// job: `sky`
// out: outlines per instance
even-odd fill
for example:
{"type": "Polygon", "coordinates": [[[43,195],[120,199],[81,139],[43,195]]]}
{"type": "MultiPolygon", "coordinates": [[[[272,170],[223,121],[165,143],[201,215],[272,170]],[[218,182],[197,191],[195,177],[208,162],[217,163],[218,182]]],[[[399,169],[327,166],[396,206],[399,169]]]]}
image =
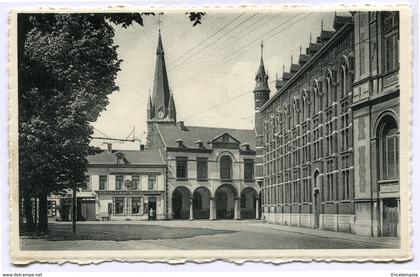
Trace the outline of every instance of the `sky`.
{"type": "MultiPolygon", "coordinates": [[[[304,53],[311,37],[313,43],[320,32],[322,24],[324,30],[332,30],[334,12],[312,13],[272,12],[265,10],[248,11],[244,12],[207,12],[200,24],[193,27],[185,12],[167,12],[159,17],[170,88],[174,96],[178,121],[183,120],[187,126],[202,126],[247,129],[253,129],[254,104],[253,93],[256,72],[259,66],[262,40],[265,67],[268,72],[271,95],[275,94],[275,85],[276,73],[281,77],[283,65],[288,72],[292,57],[296,64],[301,46],[304,53]]],[[[96,130],[94,136],[108,136],[112,138],[126,138],[135,127],[135,135],[144,145],[146,136],[146,113],[149,90],[153,90],[153,78],[155,67],[157,42],[159,25],[157,16],[146,16],[144,20],[144,27],[136,24],[125,29],[116,25],[114,43],[119,46],[117,51],[119,58],[123,60],[116,82],[120,89],[111,94],[108,107],[101,114],[97,121],[92,124],[96,130]]],[[[113,149],[138,149],[140,142],[113,142],[113,149]]],[[[106,141],[93,139],[91,144],[103,148],[106,141]]],[[[351,16],[346,11],[337,14],[351,16]]]]}

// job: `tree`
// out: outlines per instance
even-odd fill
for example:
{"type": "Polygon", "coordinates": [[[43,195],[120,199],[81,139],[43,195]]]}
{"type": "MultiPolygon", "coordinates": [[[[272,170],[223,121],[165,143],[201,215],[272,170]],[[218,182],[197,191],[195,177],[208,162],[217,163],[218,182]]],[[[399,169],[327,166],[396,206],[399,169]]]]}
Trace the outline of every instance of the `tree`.
{"type": "MultiPolygon", "coordinates": [[[[114,30],[109,21],[127,27],[135,22],[143,26],[143,16],[148,14],[133,13],[129,14],[82,14],[20,14],[18,18],[18,54],[19,72],[18,83],[19,105],[19,183],[25,207],[24,212],[29,224],[32,224],[31,196],[39,198],[39,220],[38,231],[43,234],[48,232],[47,212],[47,196],[51,193],[62,193],[64,189],[71,189],[82,187],[85,179],[84,175],[87,168],[87,156],[95,151],[89,144],[93,129],[90,123],[95,121],[108,104],[108,96],[119,88],[115,86],[115,80],[122,61],[117,58],[117,46],[113,43],[114,30]]],[[[204,14],[190,13],[189,18],[196,26],[204,14]]]]}

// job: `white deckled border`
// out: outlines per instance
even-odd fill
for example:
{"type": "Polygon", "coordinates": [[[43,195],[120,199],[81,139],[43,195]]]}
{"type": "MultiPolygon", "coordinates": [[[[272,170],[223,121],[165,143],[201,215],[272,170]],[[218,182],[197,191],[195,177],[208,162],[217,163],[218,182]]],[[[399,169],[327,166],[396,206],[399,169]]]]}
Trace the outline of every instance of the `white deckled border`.
{"type": "Polygon", "coordinates": [[[152,7],[138,6],[119,6],[71,9],[67,8],[45,8],[17,9],[10,12],[9,19],[9,147],[10,225],[10,253],[12,262],[16,264],[27,264],[36,262],[49,263],[64,263],[68,262],[82,264],[99,263],[107,261],[115,261],[134,262],[138,261],[153,262],[163,262],[174,264],[189,262],[204,263],[220,260],[241,264],[248,261],[280,264],[295,261],[323,261],[358,262],[379,261],[383,262],[398,261],[407,261],[412,259],[411,244],[411,162],[411,136],[412,108],[411,104],[412,88],[412,9],[406,5],[326,5],[317,6],[301,5],[268,6],[247,5],[249,6],[196,6],[174,7],[156,6],[152,7]],[[297,10],[305,12],[311,12],[355,10],[359,11],[386,10],[400,10],[400,116],[401,120],[400,125],[400,188],[401,210],[401,248],[388,250],[378,249],[354,249],[278,250],[172,250],[112,251],[21,251],[20,246],[19,234],[18,167],[18,113],[17,78],[17,13],[22,12],[54,13],[87,12],[130,12],[163,11],[167,13],[173,12],[198,11],[225,13],[252,11],[258,10],[266,12],[293,12],[297,10]]]}

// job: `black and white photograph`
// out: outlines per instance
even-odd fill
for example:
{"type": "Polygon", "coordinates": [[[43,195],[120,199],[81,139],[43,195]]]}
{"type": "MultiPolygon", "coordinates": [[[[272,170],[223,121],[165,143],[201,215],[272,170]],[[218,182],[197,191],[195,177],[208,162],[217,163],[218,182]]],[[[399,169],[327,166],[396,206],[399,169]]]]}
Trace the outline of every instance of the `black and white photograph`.
{"type": "Polygon", "coordinates": [[[185,10],[169,9],[25,10],[12,12],[10,41],[15,62],[9,69],[15,83],[10,92],[10,176],[12,230],[11,255],[15,263],[67,261],[102,261],[109,258],[133,261],[191,259],[238,259],[255,260],[298,259],[375,260],[402,261],[410,259],[410,138],[411,53],[408,37],[411,14],[401,6],[384,9],[296,9],[252,8],[185,10]]]}

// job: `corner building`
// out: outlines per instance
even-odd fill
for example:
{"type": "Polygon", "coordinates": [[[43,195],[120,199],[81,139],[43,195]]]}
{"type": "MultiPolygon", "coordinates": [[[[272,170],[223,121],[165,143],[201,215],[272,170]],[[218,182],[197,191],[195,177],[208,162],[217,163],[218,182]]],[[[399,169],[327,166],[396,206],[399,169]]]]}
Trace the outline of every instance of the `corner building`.
{"type": "Polygon", "coordinates": [[[147,143],[146,147],[149,151],[161,153],[166,166],[166,182],[165,191],[168,199],[165,204],[167,219],[207,219],[211,220],[224,219],[259,218],[260,212],[260,206],[259,197],[260,189],[255,182],[254,174],[255,152],[255,130],[248,130],[217,128],[185,125],[183,121],[177,121],[177,117],[174,97],[170,92],[161,35],[159,31],[154,81],[152,94],[149,98],[147,113],[147,143]]]}
{"type": "Polygon", "coordinates": [[[262,188],[262,221],[285,225],[341,231],[372,236],[398,236],[399,190],[398,177],[398,109],[399,105],[398,74],[398,19],[396,13],[376,12],[357,12],[349,16],[335,16],[333,31],[322,30],[315,43],[311,42],[296,64],[291,64],[289,72],[284,72],[282,78],[276,81],[276,92],[270,99],[263,61],[257,74],[255,94],[255,117],[257,138],[256,179],[262,188]]]}

